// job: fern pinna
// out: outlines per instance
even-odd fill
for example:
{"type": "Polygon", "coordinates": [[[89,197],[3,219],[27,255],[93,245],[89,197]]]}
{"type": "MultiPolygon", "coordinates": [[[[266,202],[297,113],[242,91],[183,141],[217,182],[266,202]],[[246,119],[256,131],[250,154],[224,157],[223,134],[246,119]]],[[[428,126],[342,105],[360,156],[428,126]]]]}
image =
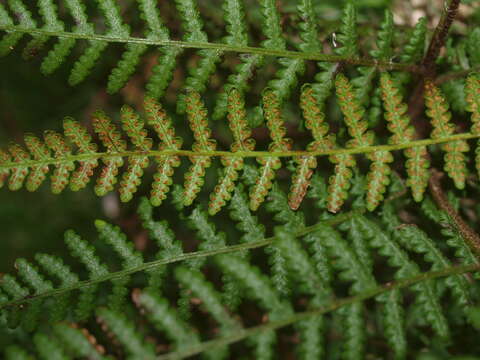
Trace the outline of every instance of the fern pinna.
{"type": "MultiPolygon", "coordinates": [[[[326,211],[324,199],[327,184],[316,174],[308,197],[319,200],[319,222],[307,226],[304,217],[290,209],[287,195],[274,183],[267,208],[276,221],[272,237],[268,237],[249,208],[249,201],[244,192],[236,189],[229,207],[231,219],[238,224],[239,242],[226,242],[226,238],[201,206],[183,214],[199,242],[197,251],[185,252],[180,238],[183,225],[174,233],[167,222],[155,220],[154,208],[146,198],[142,199],[138,212],[143,225],[160,251],[148,257],[135,249],[118,227],[101,220],[95,222],[102,246],[88,242],[71,230],[65,232],[65,241],[70,252],[87,270],[79,273],[58,257],[45,254],[36,254],[35,263],[19,258],[16,263],[17,275],[5,274],[0,283],[0,317],[5,326],[17,328],[15,337],[19,343],[6,348],[7,359],[33,352],[66,358],[79,355],[96,358],[108,358],[112,347],[101,340],[122,345],[114,354],[136,358],[183,358],[200,353],[219,359],[235,357],[236,349],[228,345],[245,339],[257,359],[275,358],[276,332],[287,326],[294,326],[302,340],[294,352],[302,359],[318,358],[326,353],[325,342],[331,331],[340,331],[344,358],[356,359],[373,350],[380,337],[387,343],[394,358],[406,358],[407,344],[428,328],[443,342],[456,337],[449,329],[450,316],[470,321],[477,310],[472,305],[478,294],[468,289],[479,286],[463,274],[479,270],[479,259],[456,233],[449,230],[449,219],[444,224],[448,246],[464,248],[450,258],[438,243],[414,224],[401,224],[390,201],[384,204],[381,219],[367,216],[363,207],[334,217],[326,211]],[[281,288],[243,251],[262,247],[274,248],[284,260],[282,264],[289,295],[282,295],[281,288]],[[259,324],[244,324],[233,312],[242,312],[241,302],[255,302],[265,315],[259,324]],[[201,332],[207,320],[195,325],[193,313],[200,313],[217,325],[212,333],[201,332]],[[388,277],[383,269],[381,274],[374,268],[376,251],[388,264],[388,277]],[[111,258],[102,260],[109,246],[121,261],[116,270],[111,258]],[[179,297],[168,295],[165,287],[173,281],[179,285],[179,297]],[[378,327],[367,332],[366,321],[369,316],[378,316],[378,327]],[[454,312],[442,306],[442,297],[454,297],[454,312]],[[344,283],[349,289],[348,294],[337,293],[336,282],[344,283]],[[23,346],[25,333],[34,333],[32,346],[23,346]],[[223,274],[223,281],[218,285],[212,272],[223,274]],[[231,293],[230,278],[239,291],[231,293]],[[100,327],[88,321],[94,315],[100,327]],[[144,315],[144,319],[132,315],[137,311],[144,315]],[[109,335],[95,339],[99,331],[109,335]],[[430,272],[422,273],[421,268],[430,267],[430,272]],[[156,340],[153,334],[164,334],[156,340]],[[413,252],[424,256],[411,257],[413,252]]],[[[445,216],[428,197],[417,216],[438,221],[445,216]]]]}
{"type": "Polygon", "coordinates": [[[355,97],[349,80],[342,73],[336,76],[336,90],[350,138],[343,149],[337,145],[333,134],[329,134],[328,126],[310,85],[304,85],[300,100],[306,126],[314,139],[305,150],[292,150],[292,142],[285,137],[286,131],[278,98],[269,88],[262,97],[263,111],[272,141],[267,151],[255,151],[255,144],[246,116],[245,101],[237,89],[231,88],[228,98],[228,121],[234,140],[229,151],[217,150],[216,140],[212,139],[206,108],[198,92],[190,91],[185,94],[186,116],[194,138],[192,150],[182,150],[183,139],[175,135],[174,123],[154,98],[146,98],[144,104],[145,120],[130,107],[124,106],[121,111],[121,126],[129,140],[124,139],[117,128],[105,113],[99,111],[92,114],[92,127],[100,141],[96,143],[86,129],[69,117],[64,119],[64,136],[54,131],[46,131],[43,141],[31,133],[25,136],[25,148],[13,143],[1,152],[1,186],[6,182],[11,190],[21,189],[23,182],[29,191],[35,191],[47,177],[50,167],[55,167],[51,176],[51,188],[54,193],[60,193],[67,185],[74,191],[84,188],[101,160],[103,165],[95,187],[96,194],[102,196],[114,189],[119,171],[124,170],[118,189],[122,202],[131,200],[139,185],[145,169],[153,159],[157,164],[151,191],[151,202],[156,206],[160,205],[169,192],[175,168],[180,166],[182,157],[188,156],[192,165],[185,174],[183,205],[188,206],[192,204],[203,185],[206,172],[215,157],[221,157],[222,173],[210,197],[209,212],[215,215],[230,199],[243,164],[249,157],[256,157],[260,165],[256,182],[250,190],[250,208],[255,211],[265,199],[284,157],[292,157],[298,165],[293,174],[289,202],[292,209],[298,209],[306,193],[319,156],[327,156],[335,166],[329,181],[330,185],[328,208],[331,212],[337,212],[347,197],[351,177],[356,166],[354,154],[363,153],[372,161],[366,184],[367,208],[372,211],[381,203],[391,171],[389,165],[393,160],[391,150],[405,149],[407,181],[415,201],[421,201],[429,178],[428,168],[430,163],[425,145],[440,144],[445,152],[445,169],[458,188],[462,189],[467,175],[466,158],[462,153],[468,150],[467,139],[478,137],[475,128],[479,95],[475,88],[478,84],[478,75],[472,75],[467,79],[466,97],[472,112],[472,133],[454,134],[450,114],[445,110],[444,99],[439,101],[440,89],[429,82],[425,94],[428,116],[432,118],[433,130],[431,138],[423,140],[418,139],[406,113],[406,107],[389,73],[383,73],[381,77],[382,96],[388,128],[392,134],[388,145],[374,145],[374,135],[363,118],[364,110],[355,97]],[[147,137],[146,123],[153,128],[157,136],[157,142],[147,137]],[[101,145],[106,151],[98,151],[101,145]]]}

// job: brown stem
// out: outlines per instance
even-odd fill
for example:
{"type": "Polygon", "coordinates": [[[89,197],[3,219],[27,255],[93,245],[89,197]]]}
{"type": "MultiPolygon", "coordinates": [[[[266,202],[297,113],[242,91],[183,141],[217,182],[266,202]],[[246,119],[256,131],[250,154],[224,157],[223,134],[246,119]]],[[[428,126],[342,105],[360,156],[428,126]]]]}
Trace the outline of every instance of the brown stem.
{"type": "Polygon", "coordinates": [[[440,50],[444,45],[446,41],[449,30],[458,12],[458,8],[460,4],[460,0],[451,0],[448,6],[442,16],[435,30],[428,49],[426,54],[421,64],[424,66],[426,76],[433,77],[435,70],[435,62],[440,52],[440,50]]]}
{"type": "Polygon", "coordinates": [[[480,238],[476,232],[467,224],[455,210],[449,202],[441,187],[440,180],[444,174],[435,169],[432,169],[431,176],[429,182],[429,188],[432,195],[439,208],[443,210],[452,220],[457,230],[476,257],[480,262],[480,238]]]}
{"type": "Polygon", "coordinates": [[[427,51],[421,63],[422,72],[419,81],[410,98],[409,105],[409,114],[415,127],[418,129],[417,119],[423,111],[423,94],[425,77],[433,79],[435,76],[435,62],[439,54],[441,49],[445,44],[449,30],[458,12],[458,8],[460,4],[460,0],[451,0],[448,6],[445,10],[434,32],[427,51]]]}

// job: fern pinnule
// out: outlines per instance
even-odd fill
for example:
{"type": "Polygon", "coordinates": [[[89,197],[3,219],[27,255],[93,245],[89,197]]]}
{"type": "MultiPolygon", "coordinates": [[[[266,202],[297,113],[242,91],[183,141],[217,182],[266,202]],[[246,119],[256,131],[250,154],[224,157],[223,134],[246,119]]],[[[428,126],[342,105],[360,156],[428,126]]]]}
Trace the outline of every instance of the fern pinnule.
{"type": "MultiPolygon", "coordinates": [[[[132,142],[135,146],[135,150],[139,152],[148,152],[152,147],[152,139],[147,138],[147,132],[144,128],[143,120],[128,106],[124,106],[121,110],[121,117],[122,127],[132,142]]],[[[130,201],[137,189],[137,186],[140,185],[143,174],[143,169],[149,165],[149,160],[148,156],[145,155],[141,156],[130,156],[128,159],[128,168],[123,174],[120,184],[119,191],[121,201],[126,202],[130,201]]]]}
{"type": "Polygon", "coordinates": [[[376,50],[371,51],[371,55],[375,58],[381,60],[390,60],[393,52],[393,45],[392,47],[395,32],[393,15],[391,11],[387,9],[384,14],[384,19],[381,25],[381,28],[378,33],[377,46],[376,50]]]}
{"type": "Polygon", "coordinates": [[[363,119],[365,111],[364,109],[355,98],[353,88],[347,77],[340,72],[336,77],[335,81],[336,93],[339,105],[343,115],[349,133],[352,139],[347,142],[347,147],[360,147],[372,145],[374,138],[374,134],[370,131],[367,130],[368,126],[367,122],[363,119]]]}
{"type": "MultiPolygon", "coordinates": [[[[202,94],[206,89],[208,80],[216,69],[216,65],[221,59],[222,52],[214,49],[202,49],[197,52],[200,58],[196,66],[189,69],[189,75],[185,80],[183,88],[186,92],[194,91],[202,94]]],[[[182,21],[182,25],[186,33],[184,37],[186,41],[207,42],[208,38],[206,33],[203,29],[203,21],[198,8],[197,1],[193,0],[175,0],[176,6],[182,21]]],[[[178,98],[177,103],[177,112],[182,114],[186,112],[188,94],[186,95],[182,93],[178,98]]]]}
{"type": "MultiPolygon", "coordinates": [[[[199,93],[195,91],[188,91],[186,98],[186,111],[190,127],[194,135],[195,142],[192,148],[195,151],[212,151],[216,149],[216,141],[210,138],[211,134],[208,124],[207,111],[199,93]]],[[[191,205],[203,185],[206,169],[211,166],[211,157],[207,156],[192,156],[189,160],[193,163],[185,175],[184,194],[183,204],[187,206],[191,205]]]]}
{"type": "MultiPolygon", "coordinates": [[[[31,13],[23,3],[21,0],[11,0],[8,4],[12,11],[16,14],[21,14],[19,21],[21,26],[35,28],[37,27],[37,23],[34,19],[31,13]]],[[[35,35],[32,40],[28,42],[23,51],[23,56],[25,59],[29,59],[33,57],[43,46],[48,39],[46,36],[39,35],[35,35]]]]}
{"type": "MultiPolygon", "coordinates": [[[[76,85],[82,82],[89,74],[95,64],[101,56],[108,44],[104,42],[93,40],[91,40],[86,50],[74,64],[69,77],[69,83],[72,85],[76,85]]],[[[107,28],[107,33],[114,35],[128,35],[130,29],[122,27],[118,7],[111,1],[97,1],[97,4],[106,18],[107,28]]],[[[88,34],[93,34],[94,32],[93,24],[87,23],[86,20],[87,16],[85,7],[78,3],[74,0],[70,0],[67,6],[75,19],[81,20],[80,21],[81,26],[77,27],[75,31],[82,31],[88,34]]]]}
{"type": "MultiPolygon", "coordinates": [[[[407,105],[403,102],[402,97],[398,88],[394,83],[389,73],[385,72],[381,74],[380,81],[383,103],[385,110],[385,118],[389,124],[387,126],[392,135],[388,141],[393,144],[400,144],[414,140],[415,136],[415,129],[410,123],[410,119],[407,113],[407,105]]],[[[415,147],[404,150],[404,154],[407,159],[405,166],[408,175],[407,184],[411,189],[414,200],[418,202],[422,200],[426,188],[428,183],[429,174],[428,170],[429,164],[427,151],[426,147],[415,147]]]]}
{"type": "Polygon", "coordinates": [[[342,25],[340,29],[339,35],[336,37],[342,46],[337,49],[336,53],[340,55],[346,55],[353,58],[358,56],[359,53],[358,48],[358,38],[356,26],[357,24],[357,13],[356,8],[352,2],[347,2],[343,10],[342,25]]]}
{"type": "MultiPolygon", "coordinates": [[[[325,120],[325,116],[315,98],[314,89],[309,85],[303,85],[302,92],[300,98],[300,106],[302,110],[305,121],[305,126],[312,134],[314,140],[307,147],[308,151],[328,150],[334,147],[334,135],[328,135],[329,127],[325,120]]],[[[313,156],[294,157],[296,164],[298,165],[292,179],[292,183],[289,196],[289,205],[294,210],[298,209],[307,191],[313,171],[317,166],[317,159],[313,156]]]]}
{"type": "Polygon", "coordinates": [[[330,212],[335,213],[339,211],[348,196],[348,191],[351,186],[351,182],[350,181],[353,176],[352,168],[356,166],[355,158],[349,154],[336,154],[329,157],[330,161],[335,164],[334,173],[329,179],[327,207],[330,212]]]}
{"type": "MultiPolygon", "coordinates": [[[[27,148],[32,156],[34,160],[50,160],[50,152],[43,142],[34,135],[32,134],[26,134],[24,138],[25,143],[27,148]]],[[[26,186],[27,191],[36,191],[45,179],[49,169],[48,165],[38,165],[40,166],[35,166],[30,169],[30,173],[27,179],[26,186]]]]}
{"type": "MultiPolygon", "coordinates": [[[[473,73],[467,77],[465,89],[467,106],[466,110],[472,113],[471,118],[472,125],[471,128],[471,132],[474,134],[480,134],[480,75],[477,73],[473,73]]],[[[475,152],[475,163],[478,174],[480,174],[480,145],[477,141],[477,146],[475,152]]]]}
{"type": "MultiPolygon", "coordinates": [[[[42,72],[47,75],[53,73],[61,64],[71,51],[72,48],[75,44],[75,39],[71,38],[60,38],[58,41],[43,60],[40,68],[42,72]]],[[[38,1],[39,12],[43,19],[45,24],[43,27],[45,30],[54,32],[57,31],[64,31],[64,23],[58,17],[57,7],[52,0],[38,1]]]]}
{"type": "MultiPolygon", "coordinates": [[[[107,91],[110,93],[114,93],[121,89],[134,71],[140,60],[142,53],[146,51],[147,47],[146,45],[133,43],[135,44],[127,44],[126,49],[123,53],[121,59],[113,70],[109,76],[107,87],[107,91]]],[[[104,14],[107,26],[107,34],[119,37],[128,37],[130,34],[130,30],[128,25],[124,24],[121,18],[119,6],[115,1],[109,0],[101,0],[96,2],[100,9],[104,14]]]]}
{"type": "Polygon", "coordinates": [[[174,343],[176,349],[180,349],[188,344],[195,344],[200,342],[199,336],[194,331],[169,304],[167,300],[160,297],[159,295],[152,291],[146,291],[141,292],[139,291],[134,292],[133,298],[137,306],[145,310],[149,316],[149,321],[154,325],[157,330],[165,332],[168,338],[170,338],[174,343]]]}
{"type": "MultiPolygon", "coordinates": [[[[108,270],[105,264],[102,263],[95,252],[95,248],[84,240],[78,235],[74,231],[70,230],[70,231],[65,232],[65,242],[73,257],[77,257],[86,268],[90,279],[95,279],[108,274],[108,270]]],[[[94,301],[98,286],[96,285],[92,285],[82,289],[75,312],[79,320],[83,320],[89,318],[95,306],[94,301]]]]}
{"type": "MultiPolygon", "coordinates": [[[[162,96],[170,81],[176,65],[176,57],[184,51],[180,48],[166,47],[159,48],[160,54],[158,62],[152,67],[152,73],[147,82],[146,89],[148,96],[158,99],[162,96]]],[[[140,0],[138,5],[141,11],[141,16],[146,22],[148,26],[147,38],[154,40],[169,40],[170,38],[168,30],[162,21],[155,0],[140,0]]]]}
{"type": "MultiPolygon", "coordinates": [[[[152,126],[161,141],[159,145],[159,150],[179,150],[184,142],[179,138],[175,136],[175,131],[173,127],[171,119],[162,108],[159,103],[155,101],[152,97],[145,97],[144,106],[146,112],[148,125],[152,126]]],[[[157,168],[154,178],[150,195],[150,200],[153,206],[159,206],[166,197],[172,182],[171,178],[174,172],[174,168],[180,166],[181,161],[178,156],[174,155],[173,156],[165,157],[160,156],[156,158],[157,168]]]]}
{"type": "MultiPolygon", "coordinates": [[[[249,86],[248,82],[252,77],[255,70],[263,64],[263,55],[253,55],[241,57],[241,63],[235,67],[234,71],[229,75],[220,93],[218,94],[212,116],[213,120],[219,120],[223,118],[227,112],[228,104],[228,98],[230,90],[234,88],[241,92],[248,90],[249,86]]],[[[227,35],[223,40],[226,44],[233,45],[247,46],[248,42],[247,27],[243,2],[240,0],[225,0],[222,5],[226,27],[227,35]]]]}
{"type": "MultiPolygon", "coordinates": [[[[23,37],[23,33],[11,33],[4,36],[0,41],[0,56],[4,56],[11,52],[20,39],[23,37]]],[[[13,26],[14,23],[11,17],[10,17],[3,4],[0,4],[0,26],[13,26]]]]}
{"type": "MultiPolygon", "coordinates": [[[[70,161],[69,162],[61,163],[55,165],[55,169],[51,177],[51,189],[54,194],[58,194],[62,192],[68,184],[70,180],[70,174],[75,168],[74,162],[70,161]]],[[[45,131],[44,136],[45,143],[53,152],[54,159],[62,159],[71,155],[71,149],[62,135],[54,131],[45,131]]]]}
{"type": "MultiPolygon", "coordinates": [[[[1,169],[0,172],[0,189],[4,186],[8,179],[10,174],[10,170],[8,169],[1,169]]],[[[0,149],[0,163],[6,163],[10,161],[11,157],[9,153],[5,151],[0,149]]]]}
{"type": "MultiPolygon", "coordinates": [[[[355,96],[352,85],[346,76],[341,73],[337,75],[335,83],[338,102],[344,117],[348,132],[353,139],[348,140],[346,144],[347,148],[351,148],[369,146],[373,145],[375,138],[374,133],[368,129],[368,123],[364,118],[365,110],[355,96]]],[[[367,206],[368,210],[373,211],[380,203],[383,198],[383,194],[386,190],[386,187],[389,183],[390,168],[388,164],[393,161],[392,155],[387,151],[373,152],[367,156],[372,162],[369,173],[367,176],[368,180],[367,191],[367,206]]]]}
{"type": "MultiPolygon", "coordinates": [[[[70,141],[76,145],[80,154],[92,154],[96,152],[98,147],[92,140],[91,136],[88,134],[87,130],[72,118],[66,117],[63,122],[63,126],[65,135],[70,141]]],[[[85,187],[93,174],[93,170],[99,165],[97,159],[93,159],[91,160],[79,161],[79,166],[71,176],[70,187],[72,191],[77,191],[85,187]]]]}
{"type": "Polygon", "coordinates": [[[106,351],[103,346],[99,344],[93,334],[89,332],[86,328],[82,328],[74,323],[58,323],[53,326],[53,333],[60,339],[63,346],[69,351],[83,357],[95,360],[108,360],[112,357],[104,355],[106,351]]]}
{"type": "MultiPolygon", "coordinates": [[[[230,146],[231,152],[244,151],[253,151],[255,146],[255,140],[251,138],[251,131],[248,125],[246,116],[245,105],[242,94],[233,87],[228,95],[228,119],[230,129],[233,135],[234,141],[230,146]]],[[[222,175],[214,190],[210,196],[210,201],[208,206],[210,215],[216,214],[231,198],[231,194],[235,187],[235,182],[238,177],[238,172],[243,169],[244,162],[243,158],[227,157],[222,157],[221,160],[223,166],[224,166],[222,175]]]]}
{"type": "Polygon", "coordinates": [[[139,359],[151,360],[155,359],[155,353],[154,344],[147,342],[139,330],[135,328],[131,321],[128,320],[127,316],[123,313],[111,310],[107,308],[100,308],[96,311],[97,321],[102,324],[104,329],[110,331],[118,342],[124,345],[126,351],[132,358],[139,359]]]}
{"type": "MultiPolygon", "coordinates": [[[[434,139],[453,135],[455,131],[455,126],[451,121],[452,114],[450,113],[448,104],[440,89],[431,81],[427,80],[425,84],[425,95],[426,115],[430,118],[433,129],[430,137],[434,139]]],[[[440,145],[441,149],[445,152],[444,159],[445,161],[444,168],[448,175],[454,182],[455,186],[459,189],[465,188],[465,181],[467,173],[466,162],[466,157],[464,153],[469,151],[469,147],[466,141],[460,140],[440,145]]]]}
{"type": "Polygon", "coordinates": [[[368,157],[372,162],[369,173],[367,175],[367,194],[366,198],[367,204],[367,209],[371,211],[375,210],[383,200],[387,185],[390,184],[390,179],[391,169],[388,163],[392,163],[394,159],[392,155],[389,151],[378,151],[369,155],[368,157]]]}
{"type": "Polygon", "coordinates": [[[23,185],[24,181],[27,176],[29,172],[28,167],[20,165],[20,163],[30,160],[29,154],[19,145],[11,142],[8,146],[8,150],[11,155],[13,162],[19,163],[19,166],[16,166],[11,172],[9,179],[9,189],[13,191],[19,190],[23,185]]]}
{"type": "MultiPolygon", "coordinates": [[[[116,153],[126,151],[126,144],[125,140],[122,140],[120,134],[116,128],[111,122],[110,118],[103,111],[98,111],[93,114],[92,125],[95,132],[99,137],[102,143],[106,148],[108,153],[116,153]]],[[[102,159],[102,161],[105,165],[102,169],[101,176],[97,179],[97,183],[95,187],[95,193],[99,196],[103,196],[112,190],[117,180],[118,169],[122,166],[124,162],[122,156],[115,156],[111,158],[102,159]]]]}
{"type": "Polygon", "coordinates": [[[61,359],[65,359],[67,358],[66,354],[60,345],[58,340],[51,337],[44,333],[37,332],[33,337],[33,342],[41,358],[61,359]]]}
{"type": "Polygon", "coordinates": [[[244,234],[239,239],[239,243],[246,243],[255,241],[259,241],[265,237],[265,227],[259,220],[257,216],[253,215],[249,208],[249,200],[247,194],[245,193],[243,184],[239,184],[235,189],[229,207],[230,212],[229,214],[231,219],[237,223],[236,228],[244,234]]]}
{"type": "MultiPolygon", "coordinates": [[[[269,146],[269,151],[290,151],[292,143],[291,139],[285,138],[286,130],[282,116],[279,99],[274,91],[270,89],[266,89],[263,94],[262,102],[264,114],[272,141],[269,146]]],[[[250,207],[254,212],[262,204],[269,191],[272,186],[272,182],[275,176],[275,172],[281,167],[281,160],[277,157],[263,157],[256,160],[261,166],[258,177],[255,184],[250,191],[250,207]]]]}
{"type": "MultiPolygon", "coordinates": [[[[114,251],[122,260],[122,268],[127,269],[137,267],[143,264],[143,257],[141,253],[135,250],[132,244],[121,231],[119,227],[114,226],[102,220],[96,220],[95,223],[99,236],[100,240],[111,246],[114,251]]],[[[112,292],[109,297],[109,308],[115,310],[121,310],[125,303],[128,292],[127,285],[130,278],[128,275],[119,279],[113,279],[112,282],[113,287],[112,292]]]]}

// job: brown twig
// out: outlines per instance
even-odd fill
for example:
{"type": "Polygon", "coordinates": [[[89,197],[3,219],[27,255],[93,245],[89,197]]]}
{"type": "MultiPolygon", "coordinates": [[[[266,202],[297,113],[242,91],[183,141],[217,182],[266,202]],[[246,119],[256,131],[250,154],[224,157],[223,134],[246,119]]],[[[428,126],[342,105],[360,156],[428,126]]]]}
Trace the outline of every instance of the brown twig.
{"type": "Polygon", "coordinates": [[[429,182],[429,188],[432,195],[439,208],[443,210],[450,217],[461,236],[467,244],[476,258],[480,261],[480,237],[461,217],[455,210],[450,203],[447,198],[441,187],[440,180],[444,174],[435,169],[432,169],[431,176],[429,182]]]}
{"type": "Polygon", "coordinates": [[[441,18],[434,32],[426,53],[421,63],[422,73],[418,83],[410,98],[409,105],[409,114],[415,126],[417,117],[420,115],[423,109],[423,91],[425,78],[429,78],[433,79],[435,76],[435,63],[441,49],[445,44],[449,30],[458,12],[458,8],[460,4],[460,0],[451,0],[443,13],[441,18]]]}
{"type": "Polygon", "coordinates": [[[440,50],[444,45],[446,41],[449,30],[458,12],[458,8],[460,4],[460,0],[451,0],[445,11],[442,16],[435,30],[429,45],[427,52],[424,57],[422,63],[424,67],[425,75],[428,77],[433,77],[435,70],[435,62],[440,52],[440,50]]]}

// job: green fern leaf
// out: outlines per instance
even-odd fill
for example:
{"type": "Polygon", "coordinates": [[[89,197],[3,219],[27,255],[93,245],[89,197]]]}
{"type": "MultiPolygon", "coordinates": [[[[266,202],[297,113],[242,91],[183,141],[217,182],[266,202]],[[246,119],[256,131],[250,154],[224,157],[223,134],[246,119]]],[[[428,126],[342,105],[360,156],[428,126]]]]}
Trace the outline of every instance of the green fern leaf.
{"type": "MultiPolygon", "coordinates": [[[[452,135],[455,130],[454,124],[450,122],[452,116],[448,109],[448,105],[439,88],[435,86],[432,82],[427,81],[425,85],[425,104],[427,109],[426,114],[430,117],[433,130],[431,134],[432,138],[446,137],[452,135]]],[[[466,162],[466,157],[463,153],[469,151],[469,145],[464,141],[456,141],[451,143],[443,144],[441,147],[445,154],[444,158],[445,162],[444,168],[448,175],[453,179],[455,186],[459,189],[465,188],[465,179],[467,175],[466,162]]]]}
{"type": "Polygon", "coordinates": [[[123,314],[115,312],[106,308],[102,308],[96,311],[97,319],[101,322],[110,330],[125,347],[129,355],[136,359],[155,359],[155,352],[152,344],[147,343],[136,330],[134,327],[123,314]]]}
{"type": "MultiPolygon", "coordinates": [[[[412,139],[415,137],[415,129],[410,124],[410,119],[407,113],[407,106],[403,102],[398,90],[389,74],[385,72],[381,74],[380,82],[382,90],[382,96],[385,109],[385,118],[388,122],[388,128],[392,134],[389,141],[394,144],[403,143],[412,139]]],[[[427,151],[425,147],[407,148],[404,153],[407,159],[406,166],[408,177],[407,184],[411,189],[414,200],[418,202],[422,200],[426,188],[429,175],[428,169],[429,163],[427,156],[427,151]]]]}
{"type": "MultiPolygon", "coordinates": [[[[19,190],[23,185],[23,183],[29,172],[28,167],[24,166],[17,166],[12,169],[9,179],[9,183],[8,185],[10,190],[13,191],[19,190]]],[[[8,149],[12,157],[12,161],[19,163],[30,160],[30,157],[26,151],[20,146],[16,144],[9,144],[8,149]]]]}
{"type": "MultiPolygon", "coordinates": [[[[91,142],[92,138],[85,129],[71,118],[68,117],[64,119],[63,124],[65,134],[78,148],[79,153],[84,154],[94,154],[97,150],[97,145],[91,142]]],[[[80,161],[77,170],[71,175],[70,190],[77,191],[85,187],[93,173],[93,169],[98,166],[98,162],[95,158],[94,160],[80,161]]]]}
{"type": "MultiPolygon", "coordinates": [[[[467,79],[465,88],[467,105],[466,110],[472,113],[471,119],[472,123],[471,132],[475,134],[479,134],[480,132],[480,78],[478,74],[471,74],[467,79]]],[[[480,175],[480,148],[477,142],[477,147],[475,151],[476,156],[475,159],[475,163],[477,171],[480,175]]]]}
{"type": "Polygon", "coordinates": [[[58,323],[53,326],[53,331],[55,334],[61,341],[63,345],[68,351],[77,355],[96,360],[110,359],[110,357],[102,356],[102,348],[98,346],[94,346],[97,344],[91,339],[95,340],[91,334],[86,334],[72,324],[71,326],[64,323],[58,323]]]}
{"type": "Polygon", "coordinates": [[[45,334],[41,333],[36,333],[33,338],[33,341],[41,358],[45,359],[60,360],[64,360],[69,359],[61,348],[58,342],[45,334]]]}
{"type": "MultiPolygon", "coordinates": [[[[291,147],[291,140],[285,137],[286,131],[282,117],[279,100],[274,91],[267,89],[263,95],[263,104],[265,117],[272,141],[269,146],[269,151],[289,151],[291,147]]],[[[275,171],[281,167],[281,162],[280,158],[269,157],[256,159],[261,166],[258,177],[255,184],[251,189],[250,194],[250,207],[254,212],[262,204],[269,191],[272,186],[272,181],[275,176],[275,171]]]]}
{"type": "MultiPolygon", "coordinates": [[[[233,135],[234,141],[230,148],[232,152],[243,151],[253,151],[255,146],[255,142],[251,137],[251,131],[248,126],[246,115],[244,100],[240,92],[233,88],[228,95],[228,118],[230,129],[233,135]]],[[[235,187],[235,182],[238,178],[238,171],[243,169],[244,162],[242,158],[233,158],[223,157],[221,160],[224,167],[222,176],[210,197],[209,208],[210,215],[215,215],[231,198],[231,194],[235,187]]]]}
{"type": "Polygon", "coordinates": [[[243,186],[240,185],[236,187],[235,191],[229,206],[230,212],[230,218],[236,222],[237,229],[243,233],[239,240],[241,243],[245,243],[259,241],[265,238],[265,228],[258,218],[251,213],[247,196],[243,190],[243,186]]]}
{"type": "Polygon", "coordinates": [[[377,47],[378,49],[372,51],[371,54],[374,58],[381,60],[390,60],[393,51],[394,27],[393,15],[391,11],[385,10],[384,20],[381,25],[381,28],[378,33],[377,47]]]}
{"type": "MultiPolygon", "coordinates": [[[[70,161],[69,162],[61,163],[57,164],[53,173],[51,177],[51,189],[54,194],[58,194],[62,192],[68,184],[70,180],[70,174],[75,168],[74,162],[70,161]]],[[[54,157],[57,159],[62,159],[71,156],[71,148],[66,142],[63,136],[53,131],[46,131],[44,134],[45,143],[54,153],[54,157]]]]}
{"type": "MultiPolygon", "coordinates": [[[[335,140],[333,135],[328,135],[329,128],[325,121],[325,116],[322,111],[315,98],[314,89],[308,85],[304,85],[301,96],[301,101],[300,105],[302,109],[305,120],[305,127],[311,131],[314,140],[307,147],[307,151],[325,151],[333,148],[335,140]]],[[[290,207],[294,210],[298,209],[308,189],[313,171],[317,166],[317,160],[314,156],[309,156],[293,158],[298,165],[295,173],[292,179],[292,185],[290,189],[289,200],[290,207]]]]}
{"type": "MultiPolygon", "coordinates": [[[[48,149],[38,138],[31,134],[26,134],[24,138],[25,143],[29,151],[32,155],[34,160],[45,161],[50,160],[50,152],[48,149]]],[[[49,169],[48,165],[43,166],[34,166],[31,170],[26,183],[26,187],[28,191],[36,191],[45,179],[49,169]]]]}
{"type": "MultiPolygon", "coordinates": [[[[4,36],[0,41],[0,56],[4,56],[11,52],[12,48],[13,49],[23,36],[23,33],[12,33],[4,36]]],[[[0,26],[13,26],[14,24],[13,20],[10,17],[7,11],[4,6],[5,5],[0,4],[0,26]]]]}
{"type": "MultiPolygon", "coordinates": [[[[187,105],[186,110],[191,130],[194,134],[195,142],[192,148],[195,151],[212,151],[216,149],[216,141],[210,138],[211,134],[208,124],[207,111],[198,93],[196,92],[189,92],[186,99],[187,105]]],[[[192,164],[185,176],[184,193],[183,205],[187,206],[191,205],[204,183],[205,170],[211,166],[211,158],[207,156],[198,156],[189,158],[192,164]]]]}
{"type": "Polygon", "coordinates": [[[176,348],[181,348],[187,345],[193,345],[199,342],[199,336],[186,324],[182,320],[168,304],[166,300],[160,298],[156,293],[146,291],[135,295],[135,298],[139,305],[148,311],[150,320],[155,326],[159,330],[165,331],[168,337],[172,339],[175,342],[176,348]]]}

